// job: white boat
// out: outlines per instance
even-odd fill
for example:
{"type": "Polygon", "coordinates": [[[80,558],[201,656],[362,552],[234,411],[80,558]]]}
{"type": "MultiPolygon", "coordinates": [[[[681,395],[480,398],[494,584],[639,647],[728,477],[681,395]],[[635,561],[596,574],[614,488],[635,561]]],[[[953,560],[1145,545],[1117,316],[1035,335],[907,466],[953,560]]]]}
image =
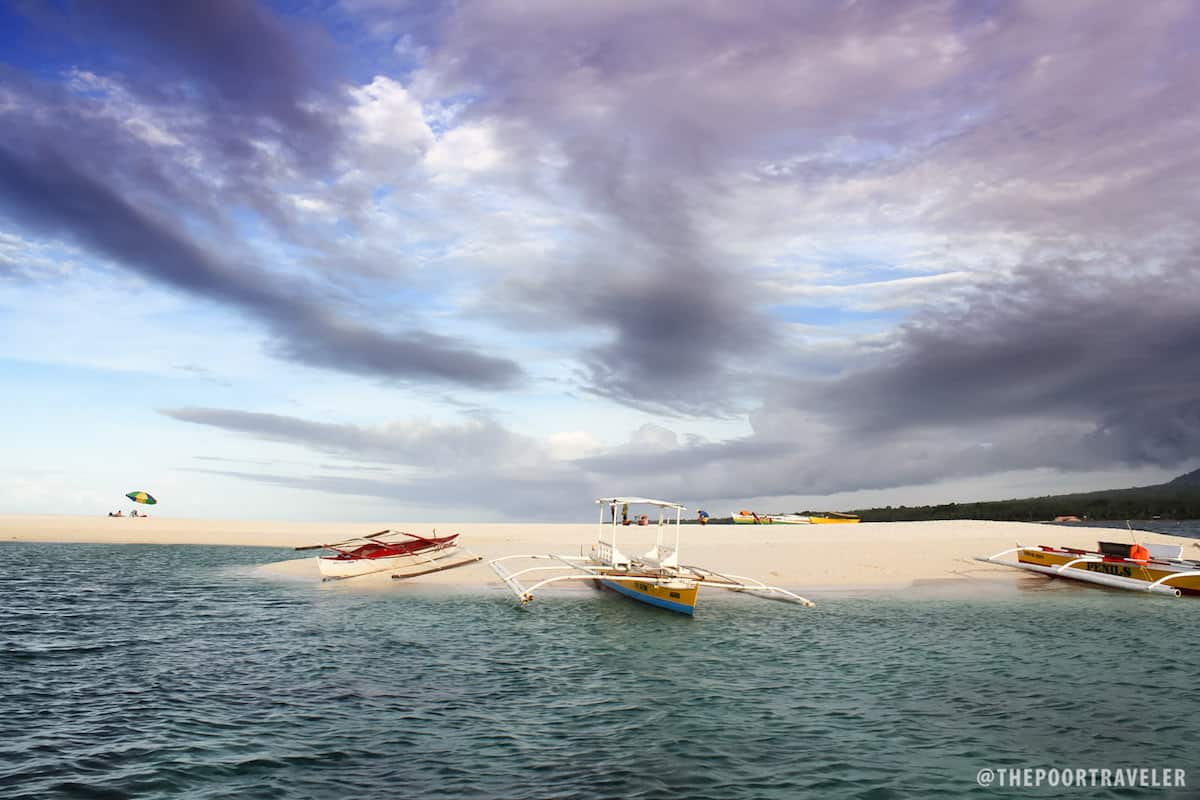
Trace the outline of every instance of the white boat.
{"type": "Polygon", "coordinates": [[[392,578],[407,578],[453,568],[478,561],[482,558],[457,544],[458,534],[429,538],[401,531],[386,530],[366,536],[335,543],[303,546],[295,550],[327,549],[334,555],[318,557],[318,566],[324,579],[343,579],[381,572],[393,572],[392,578]]]}
{"type": "Polygon", "coordinates": [[[780,515],[771,515],[769,518],[773,524],[812,524],[811,518],[805,515],[791,514],[784,514],[780,515]]]}
{"type": "MultiPolygon", "coordinates": [[[[588,556],[572,556],[555,554],[510,556],[492,560],[488,563],[523,605],[529,603],[540,588],[558,582],[585,581],[646,604],[687,615],[693,615],[699,588],[717,588],[811,606],[812,602],[783,588],[767,585],[755,579],[679,563],[679,546],[682,506],[671,502],[639,497],[615,497],[596,500],[601,507],[599,536],[588,556]],[[657,530],[655,546],[640,556],[628,556],[617,547],[618,531],[630,523],[629,505],[649,506],[657,511],[657,530]],[[508,564],[521,561],[528,563],[513,570],[508,564]],[[605,509],[609,511],[610,521],[605,523],[605,509]]],[[[641,524],[648,524],[648,514],[633,517],[641,524]]]]}
{"type": "Polygon", "coordinates": [[[772,524],[773,522],[771,515],[761,514],[748,510],[740,510],[730,515],[734,524],[772,524]]]}

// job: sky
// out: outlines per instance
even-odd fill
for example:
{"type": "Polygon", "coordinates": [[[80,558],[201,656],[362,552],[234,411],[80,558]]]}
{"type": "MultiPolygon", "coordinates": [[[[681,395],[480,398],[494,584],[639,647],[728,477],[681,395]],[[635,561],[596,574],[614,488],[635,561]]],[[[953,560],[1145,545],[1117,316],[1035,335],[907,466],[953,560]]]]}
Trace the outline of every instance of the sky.
{"type": "Polygon", "coordinates": [[[743,508],[774,512],[996,499],[1156,483],[1200,465],[1200,4],[1181,2],[775,2],[294,0],[0,2],[0,392],[4,406],[0,514],[102,514],[125,506],[126,491],[151,491],[163,516],[295,520],[590,521],[596,496],[658,496],[719,516],[743,508]]]}

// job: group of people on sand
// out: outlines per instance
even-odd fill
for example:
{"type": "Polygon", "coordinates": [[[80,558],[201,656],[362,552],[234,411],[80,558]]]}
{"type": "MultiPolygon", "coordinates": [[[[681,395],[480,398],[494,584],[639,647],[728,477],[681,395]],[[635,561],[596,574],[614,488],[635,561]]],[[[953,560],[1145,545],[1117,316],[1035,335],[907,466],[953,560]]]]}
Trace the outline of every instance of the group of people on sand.
{"type": "MultiPolygon", "coordinates": [[[[145,518],[149,517],[149,514],[133,509],[128,516],[137,518],[138,517],[145,518]]],[[[108,517],[124,517],[124,515],[120,509],[115,512],[109,512],[108,517]]]]}

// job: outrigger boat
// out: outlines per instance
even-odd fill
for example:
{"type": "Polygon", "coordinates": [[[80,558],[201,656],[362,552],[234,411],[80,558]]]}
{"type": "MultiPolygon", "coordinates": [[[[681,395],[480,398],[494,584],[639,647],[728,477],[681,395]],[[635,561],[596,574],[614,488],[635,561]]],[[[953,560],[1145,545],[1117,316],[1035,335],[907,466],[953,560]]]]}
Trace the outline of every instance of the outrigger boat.
{"type": "Polygon", "coordinates": [[[861,522],[861,518],[853,514],[834,512],[824,512],[826,513],[810,515],[809,522],[813,524],[855,524],[861,522]]]}
{"type": "Polygon", "coordinates": [[[755,512],[747,510],[741,510],[731,515],[734,524],[771,524],[775,521],[768,515],[760,515],[755,512]]]}
{"type": "Polygon", "coordinates": [[[723,589],[812,607],[812,602],[783,588],[767,585],[752,578],[720,573],[714,570],[679,563],[679,539],[683,506],[672,502],[636,497],[598,498],[600,507],[600,533],[588,556],[573,556],[553,554],[508,556],[489,561],[490,566],[524,605],[533,600],[535,592],[544,586],[559,582],[586,581],[599,588],[608,589],[640,602],[690,616],[694,612],[700,587],[723,589]],[[617,547],[617,533],[622,524],[618,519],[617,509],[628,505],[646,505],[657,509],[657,535],[654,547],[641,556],[628,556],[617,547]],[[511,570],[509,563],[522,560],[536,563],[511,570]],[[675,541],[671,545],[663,540],[673,527],[675,541]],[[524,582],[535,573],[538,579],[528,585],[524,582]],[[611,522],[605,523],[605,507],[611,514],[611,522]],[[541,561],[556,562],[548,565],[536,564],[541,561]]]}
{"type": "Polygon", "coordinates": [[[811,524],[812,520],[809,516],[796,514],[783,514],[779,515],[771,515],[769,518],[773,524],[811,524]]]}
{"type": "Polygon", "coordinates": [[[1092,551],[1067,547],[1038,546],[1034,547],[1019,546],[988,557],[976,557],[977,561],[998,564],[1056,577],[1063,577],[1122,589],[1174,596],[1178,597],[1181,593],[1200,594],[1200,561],[1183,559],[1181,545],[1147,545],[1099,542],[1099,551],[1092,551]],[[1017,552],[1017,561],[1006,559],[1017,552]]]}
{"type": "Polygon", "coordinates": [[[377,533],[340,542],[296,547],[297,551],[320,549],[331,550],[335,555],[317,557],[318,565],[324,579],[342,579],[391,570],[393,578],[407,578],[453,568],[478,561],[482,558],[456,543],[460,534],[429,538],[401,531],[384,530],[377,533]]]}

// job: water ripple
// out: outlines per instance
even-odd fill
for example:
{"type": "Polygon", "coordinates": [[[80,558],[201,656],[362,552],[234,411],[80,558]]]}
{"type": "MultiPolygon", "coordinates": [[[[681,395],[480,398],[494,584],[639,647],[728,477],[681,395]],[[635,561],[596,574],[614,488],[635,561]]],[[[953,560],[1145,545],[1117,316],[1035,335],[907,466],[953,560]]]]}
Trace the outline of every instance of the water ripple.
{"type": "Polygon", "coordinates": [[[251,548],[0,544],[22,569],[0,585],[5,621],[0,634],[0,782],[15,798],[74,797],[642,798],[957,797],[970,793],[979,767],[1188,767],[1199,781],[1194,665],[1184,643],[1194,636],[1196,604],[1093,590],[1024,593],[992,598],[833,597],[811,612],[742,598],[706,597],[696,619],[677,617],[599,594],[563,591],[522,612],[498,592],[479,595],[330,591],[300,582],[263,582],[245,567],[282,554],[251,548]]]}

